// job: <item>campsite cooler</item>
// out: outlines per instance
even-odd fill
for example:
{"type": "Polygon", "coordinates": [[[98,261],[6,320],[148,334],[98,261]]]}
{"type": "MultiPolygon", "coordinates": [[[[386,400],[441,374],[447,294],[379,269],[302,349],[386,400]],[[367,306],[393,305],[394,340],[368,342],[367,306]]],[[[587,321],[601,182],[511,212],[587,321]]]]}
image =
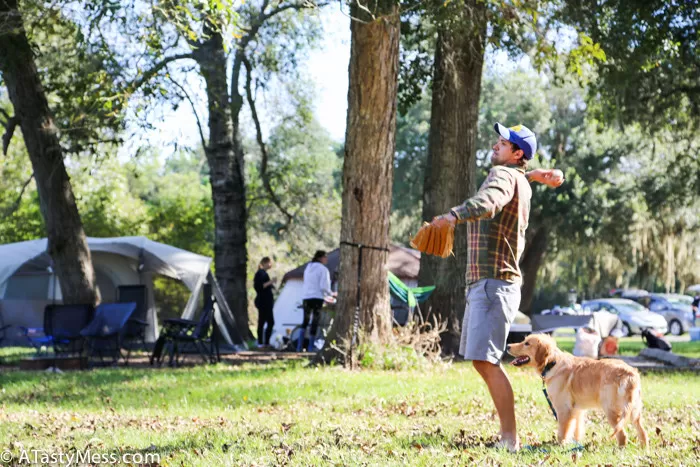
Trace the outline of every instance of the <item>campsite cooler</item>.
{"type": "Polygon", "coordinates": [[[690,339],[692,341],[700,341],[700,327],[694,327],[689,329],[690,339]]]}

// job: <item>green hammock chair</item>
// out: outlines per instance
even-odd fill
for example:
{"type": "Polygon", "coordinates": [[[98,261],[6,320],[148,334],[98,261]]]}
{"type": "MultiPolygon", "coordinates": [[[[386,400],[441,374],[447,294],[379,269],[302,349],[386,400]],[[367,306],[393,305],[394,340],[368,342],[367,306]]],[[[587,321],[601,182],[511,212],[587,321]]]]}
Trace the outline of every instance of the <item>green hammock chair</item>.
{"type": "Polygon", "coordinates": [[[428,286],[411,288],[406,285],[395,275],[391,272],[388,272],[390,291],[395,297],[408,304],[408,305],[412,313],[418,302],[422,303],[427,300],[436,287],[434,286],[428,286]]]}

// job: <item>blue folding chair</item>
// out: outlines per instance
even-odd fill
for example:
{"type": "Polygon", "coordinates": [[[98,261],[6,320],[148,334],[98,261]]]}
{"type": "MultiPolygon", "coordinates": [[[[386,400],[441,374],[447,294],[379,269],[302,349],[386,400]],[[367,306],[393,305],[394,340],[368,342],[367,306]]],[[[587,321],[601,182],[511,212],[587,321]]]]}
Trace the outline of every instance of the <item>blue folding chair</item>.
{"type": "Polygon", "coordinates": [[[23,335],[27,340],[32,348],[34,348],[37,356],[43,353],[48,354],[49,349],[53,344],[53,337],[45,334],[44,328],[39,328],[18,326],[23,335]]]}
{"type": "Polygon", "coordinates": [[[95,309],[92,305],[82,304],[54,304],[46,306],[44,314],[44,332],[51,340],[55,355],[78,355],[83,353],[85,341],[80,332],[95,318],[95,309]]]}
{"type": "Polygon", "coordinates": [[[95,312],[93,305],[69,304],[50,304],[44,308],[44,328],[18,326],[24,336],[39,355],[43,352],[48,353],[49,347],[53,347],[55,355],[74,354],[81,354],[83,350],[84,338],[79,332],[93,320],[95,312]]]}

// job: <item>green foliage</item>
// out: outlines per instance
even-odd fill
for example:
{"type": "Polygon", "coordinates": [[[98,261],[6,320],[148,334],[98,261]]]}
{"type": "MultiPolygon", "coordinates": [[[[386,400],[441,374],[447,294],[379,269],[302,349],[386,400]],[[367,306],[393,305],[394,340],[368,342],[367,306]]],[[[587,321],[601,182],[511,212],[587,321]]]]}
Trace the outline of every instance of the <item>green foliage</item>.
{"type": "Polygon", "coordinates": [[[124,126],[124,117],[117,112],[124,104],[125,98],[119,86],[120,65],[109,48],[91,42],[85,34],[81,24],[84,18],[72,16],[70,2],[62,1],[49,5],[31,0],[23,3],[20,8],[29,40],[35,52],[35,61],[59,134],[61,145],[67,154],[91,153],[99,155],[99,146],[106,142],[121,143],[120,132],[124,126]]]}
{"type": "Polygon", "coordinates": [[[209,256],[213,255],[214,232],[213,205],[208,178],[203,170],[205,166],[202,154],[183,151],[175,154],[166,160],[162,168],[155,165],[147,159],[136,161],[130,165],[132,170],[130,177],[133,185],[139,187],[138,194],[147,205],[148,213],[148,225],[151,239],[170,244],[197,253],[209,256]]]}
{"type": "Polygon", "coordinates": [[[399,118],[411,109],[422,99],[432,79],[434,54],[436,45],[436,27],[430,16],[421,10],[410,9],[401,17],[401,41],[400,46],[398,102],[399,118]]]}
{"type": "Polygon", "coordinates": [[[227,39],[224,44],[227,49],[231,47],[232,40],[241,34],[238,22],[238,13],[235,0],[192,0],[184,2],[177,2],[167,0],[152,3],[154,16],[162,16],[169,24],[173,25],[186,40],[193,43],[206,38],[207,34],[214,32],[219,33],[227,39]]]}
{"type": "Polygon", "coordinates": [[[0,158],[0,244],[35,239],[45,235],[44,222],[40,212],[38,196],[33,179],[30,162],[20,134],[18,134],[14,143],[9,148],[8,154],[0,158]]]}
{"type": "Polygon", "coordinates": [[[594,43],[592,39],[583,33],[579,33],[579,40],[580,46],[571,51],[566,60],[566,69],[568,73],[574,74],[581,78],[584,76],[584,69],[588,65],[592,65],[597,61],[603,63],[606,61],[606,55],[599,43],[594,43]]]}
{"type": "MultiPolygon", "coordinates": [[[[257,72],[259,86],[264,87],[273,76],[282,76],[289,80],[295,80],[303,76],[304,69],[299,60],[304,58],[308,50],[318,46],[323,33],[323,27],[319,17],[312,11],[291,9],[276,15],[264,23],[250,44],[248,55],[257,72]]],[[[242,19],[248,24],[255,22],[260,6],[257,2],[251,2],[242,9],[242,19]]]]}
{"type": "Polygon", "coordinates": [[[561,63],[565,63],[566,73],[578,75],[583,82],[588,77],[583,75],[594,65],[606,61],[606,54],[602,47],[585,34],[579,33],[577,42],[560,40],[570,32],[569,17],[561,13],[562,4],[561,0],[513,1],[489,0],[479,1],[454,0],[443,2],[409,3],[402,15],[401,57],[399,87],[399,110],[403,113],[424,96],[431,84],[433,62],[438,32],[445,35],[456,33],[469,35],[484,34],[483,43],[487,54],[504,50],[512,58],[529,57],[531,64],[539,71],[561,69],[561,63]]]}
{"type": "Polygon", "coordinates": [[[641,122],[645,128],[652,132],[660,131],[667,127],[683,128],[691,124],[695,129],[700,121],[700,61],[697,51],[700,40],[700,2],[696,0],[677,1],[653,0],[646,1],[630,0],[615,0],[603,2],[565,1],[560,17],[563,21],[574,25],[591,38],[589,45],[594,42],[607,57],[606,61],[598,63],[597,78],[590,87],[590,100],[595,103],[594,109],[607,120],[620,123],[641,122]]]}
{"type": "Polygon", "coordinates": [[[392,241],[401,244],[406,244],[411,235],[415,233],[422,223],[421,213],[423,186],[425,176],[430,120],[430,99],[421,99],[406,112],[397,116],[396,143],[396,153],[394,161],[394,182],[392,188],[392,217],[390,222],[392,241]]]}
{"type": "Polygon", "coordinates": [[[68,163],[71,180],[86,236],[107,237],[130,235],[144,235],[148,233],[148,212],[141,199],[132,192],[125,169],[114,157],[109,157],[99,161],[90,157],[80,159],[74,163],[68,163]]]}
{"type": "Polygon", "coordinates": [[[361,368],[371,370],[395,370],[399,371],[414,370],[430,367],[427,359],[417,354],[416,350],[410,346],[405,345],[381,346],[368,343],[364,343],[357,348],[359,364],[361,368]]]}
{"type": "Polygon", "coordinates": [[[267,232],[301,250],[305,257],[312,255],[315,250],[323,247],[330,249],[336,248],[340,229],[340,188],[337,182],[342,165],[336,151],[336,145],[325,130],[314,120],[307,122],[297,119],[287,119],[274,129],[267,144],[269,160],[268,167],[272,188],[287,211],[293,213],[294,219],[290,222],[271,201],[263,188],[259,177],[257,148],[251,147],[251,167],[247,174],[250,215],[249,225],[252,229],[267,232]]]}

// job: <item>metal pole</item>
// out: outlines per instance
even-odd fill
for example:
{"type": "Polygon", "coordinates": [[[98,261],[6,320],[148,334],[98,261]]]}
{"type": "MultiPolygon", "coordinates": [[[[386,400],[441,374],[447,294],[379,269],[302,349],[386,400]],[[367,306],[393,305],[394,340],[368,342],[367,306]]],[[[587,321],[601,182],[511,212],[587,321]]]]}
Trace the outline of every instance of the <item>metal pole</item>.
{"type": "Polygon", "coordinates": [[[357,274],[356,306],[355,310],[353,326],[353,331],[350,349],[350,363],[352,369],[355,365],[354,358],[354,354],[353,350],[356,344],[360,316],[361,304],[361,288],[363,245],[359,243],[358,247],[359,251],[357,274]]]}
{"type": "Polygon", "coordinates": [[[362,255],[363,249],[370,249],[379,251],[390,252],[389,248],[366,245],[351,242],[341,241],[340,244],[358,248],[359,252],[358,262],[357,277],[356,305],[353,324],[353,329],[351,343],[349,351],[349,360],[351,367],[354,367],[354,347],[356,344],[359,327],[361,304],[361,287],[362,265],[362,255]]]}

